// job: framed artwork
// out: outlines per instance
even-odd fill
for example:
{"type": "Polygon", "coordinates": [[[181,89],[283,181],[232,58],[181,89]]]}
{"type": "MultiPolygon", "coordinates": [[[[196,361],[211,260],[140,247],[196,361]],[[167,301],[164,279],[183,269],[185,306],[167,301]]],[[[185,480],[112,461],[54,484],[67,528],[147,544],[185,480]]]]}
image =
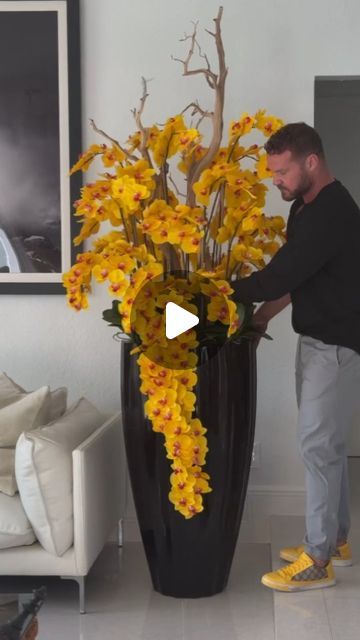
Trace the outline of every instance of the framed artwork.
{"type": "Polygon", "coordinates": [[[80,194],[81,176],[79,172],[70,178],[69,171],[81,151],[81,122],[79,0],[0,0],[0,294],[64,294],[65,290],[61,283],[62,273],[69,269],[80,247],[74,248],[71,240],[79,231],[72,213],[72,204],[80,194]]]}

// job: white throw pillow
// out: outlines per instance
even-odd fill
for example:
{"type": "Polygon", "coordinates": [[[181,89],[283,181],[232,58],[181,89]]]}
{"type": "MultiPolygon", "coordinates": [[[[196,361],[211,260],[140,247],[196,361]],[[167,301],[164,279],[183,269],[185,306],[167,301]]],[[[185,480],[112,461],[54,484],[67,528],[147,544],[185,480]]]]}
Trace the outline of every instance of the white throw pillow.
{"type": "MultiPolygon", "coordinates": [[[[14,495],[17,490],[15,474],[15,441],[12,449],[6,448],[4,449],[1,441],[0,450],[0,491],[8,495],[14,495]]],[[[59,417],[65,412],[67,403],[67,391],[66,387],[61,387],[50,392],[50,396],[47,397],[45,405],[37,423],[30,427],[35,428],[41,423],[45,424],[59,417]]],[[[28,392],[15,382],[4,372],[0,372],[0,413],[2,408],[7,407],[29,396],[32,392],[28,392]]],[[[15,405],[14,408],[16,416],[19,406],[15,405]]],[[[28,426],[23,430],[28,430],[28,426]]]]}
{"type": "Polygon", "coordinates": [[[60,387],[50,392],[51,399],[50,404],[49,418],[49,422],[54,420],[63,415],[66,410],[67,404],[67,387],[60,387]]]}
{"type": "Polygon", "coordinates": [[[0,493],[0,549],[25,545],[29,545],[35,542],[36,538],[33,530],[23,508],[19,494],[12,497],[0,493]]]}
{"type": "MultiPolygon", "coordinates": [[[[8,405],[20,399],[29,393],[23,388],[12,380],[5,372],[0,372],[0,408],[8,405]]],[[[50,400],[50,410],[47,422],[55,419],[65,412],[67,404],[67,387],[60,387],[50,392],[51,399],[50,400]]]]}
{"type": "Polygon", "coordinates": [[[15,447],[10,448],[0,448],[0,491],[10,496],[14,496],[17,491],[17,485],[15,475],[15,447]]]}
{"type": "Polygon", "coordinates": [[[20,387],[10,378],[4,372],[0,372],[0,408],[5,406],[19,399],[19,396],[24,393],[24,390],[20,387]]]}
{"type": "Polygon", "coordinates": [[[39,541],[48,552],[61,556],[73,543],[74,528],[73,521],[73,494],[72,451],[105,421],[105,417],[86,398],[81,398],[78,402],[71,406],[65,414],[45,427],[21,435],[17,441],[15,456],[15,473],[23,506],[39,541]]]}
{"type": "Polygon", "coordinates": [[[48,420],[50,405],[50,393],[48,385],[37,390],[20,397],[20,399],[5,406],[0,409],[0,447],[4,447],[15,446],[19,435],[24,431],[29,431],[36,428],[42,424],[46,424],[48,420]]]}

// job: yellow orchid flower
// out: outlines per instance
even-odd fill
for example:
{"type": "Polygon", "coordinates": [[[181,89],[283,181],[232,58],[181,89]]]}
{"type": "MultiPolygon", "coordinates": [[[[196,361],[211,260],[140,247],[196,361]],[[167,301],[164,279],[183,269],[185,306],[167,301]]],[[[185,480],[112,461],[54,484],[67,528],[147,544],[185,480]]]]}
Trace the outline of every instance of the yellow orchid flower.
{"type": "Polygon", "coordinates": [[[184,252],[188,254],[193,253],[198,253],[200,249],[201,238],[203,237],[204,233],[203,231],[197,231],[196,227],[192,225],[187,224],[178,226],[169,231],[168,237],[168,241],[172,244],[178,245],[184,252]]]}
{"type": "Polygon", "coordinates": [[[229,326],[227,334],[228,338],[229,337],[238,331],[240,327],[240,319],[237,312],[237,308],[236,305],[232,300],[228,300],[229,316],[229,326]]]}
{"type": "Polygon", "coordinates": [[[272,172],[268,169],[267,164],[267,154],[263,154],[259,156],[259,160],[257,162],[255,166],[257,175],[260,180],[272,178],[272,172]]]}
{"type": "Polygon", "coordinates": [[[118,200],[123,207],[131,212],[137,209],[140,201],[149,197],[150,193],[147,187],[137,182],[134,178],[125,175],[113,181],[112,186],[112,194],[114,198],[118,200]]]}
{"type": "MultiPolygon", "coordinates": [[[[197,436],[203,435],[208,431],[203,426],[201,422],[198,418],[195,418],[190,420],[190,426],[191,432],[194,436],[198,437],[197,436]]],[[[209,478],[208,474],[204,474],[204,478],[205,476],[209,478]]],[[[201,470],[199,467],[198,471],[200,472],[201,470]]]]}
{"type": "Polygon", "coordinates": [[[275,255],[281,246],[279,242],[275,241],[266,242],[262,241],[259,242],[259,247],[263,252],[263,254],[271,256],[275,255]]]}
{"type": "Polygon", "coordinates": [[[109,148],[107,147],[104,151],[102,155],[102,161],[105,167],[111,167],[118,163],[122,163],[126,158],[125,153],[118,146],[114,144],[109,148]]]}
{"type": "Polygon", "coordinates": [[[197,182],[193,184],[193,190],[197,197],[198,202],[207,206],[209,203],[211,192],[211,188],[214,183],[214,177],[210,169],[206,169],[202,172],[201,179],[197,182]]]}
{"type": "Polygon", "coordinates": [[[255,125],[267,138],[274,133],[285,124],[283,121],[277,117],[266,114],[266,110],[259,110],[255,115],[255,125]]]}
{"type": "Polygon", "coordinates": [[[171,150],[175,149],[175,153],[180,151],[184,151],[193,144],[199,142],[202,136],[200,134],[198,130],[193,128],[194,129],[185,129],[176,133],[173,137],[170,146],[171,150]]]}
{"type": "Polygon", "coordinates": [[[152,177],[156,172],[149,164],[146,160],[142,159],[132,164],[128,164],[124,167],[119,167],[117,170],[117,179],[126,176],[134,179],[136,183],[141,184],[147,188],[151,192],[155,187],[155,183],[152,177]]]}
{"type": "Polygon", "coordinates": [[[158,137],[160,133],[160,129],[155,125],[154,125],[150,127],[149,126],[147,137],[147,146],[150,150],[154,150],[156,143],[158,137]]]}
{"type": "Polygon", "coordinates": [[[177,504],[175,502],[175,509],[179,511],[185,518],[185,519],[189,519],[198,513],[200,513],[204,508],[202,503],[202,499],[200,495],[194,495],[193,499],[186,498],[185,496],[181,497],[177,504]]]}
{"type": "Polygon", "coordinates": [[[183,485],[188,482],[188,485],[193,489],[197,480],[194,476],[190,477],[188,468],[181,464],[181,462],[177,461],[172,464],[171,467],[173,471],[170,476],[170,482],[173,488],[177,488],[182,492],[185,488],[183,485]]]}
{"type": "Polygon", "coordinates": [[[233,247],[232,252],[233,257],[238,261],[242,261],[257,262],[263,258],[263,251],[260,249],[245,245],[244,243],[239,243],[233,247]]]}
{"type": "Polygon", "coordinates": [[[227,178],[228,179],[231,174],[236,175],[238,174],[238,167],[237,163],[231,162],[223,162],[219,163],[214,163],[211,167],[211,172],[215,180],[223,178],[227,178]]]}
{"type": "Polygon", "coordinates": [[[164,420],[164,425],[163,432],[166,438],[174,438],[179,436],[183,434],[187,434],[190,430],[189,426],[184,418],[179,418],[178,420],[174,420],[170,422],[169,421],[165,422],[164,420]]]}
{"type": "Polygon", "coordinates": [[[88,307],[88,299],[87,294],[83,292],[79,289],[79,290],[69,294],[67,297],[68,302],[69,306],[78,311],[89,308],[88,307]]]}
{"type": "Polygon", "coordinates": [[[193,163],[198,161],[207,154],[208,149],[199,144],[195,144],[194,146],[186,147],[182,154],[182,159],[177,166],[179,170],[183,173],[187,174],[190,168],[193,163]]]}
{"type": "Polygon", "coordinates": [[[200,494],[200,495],[211,492],[212,491],[207,480],[201,477],[200,477],[196,479],[195,484],[193,487],[193,492],[194,490],[195,495],[200,494]]]}
{"type": "Polygon", "coordinates": [[[219,321],[225,324],[229,324],[229,310],[227,305],[225,301],[221,298],[213,298],[208,305],[207,310],[207,316],[208,320],[213,321],[211,322],[219,321]]]}
{"type": "Polygon", "coordinates": [[[158,166],[162,166],[166,160],[175,154],[179,148],[179,136],[175,134],[185,131],[186,127],[184,121],[183,115],[177,115],[177,116],[169,118],[166,123],[163,130],[157,135],[153,147],[153,156],[155,161],[158,166]]]}
{"type": "Polygon", "coordinates": [[[244,113],[239,120],[231,121],[229,129],[229,141],[232,142],[236,138],[244,135],[250,132],[253,127],[255,123],[255,118],[251,116],[247,113],[244,113]]]}
{"type": "Polygon", "coordinates": [[[129,152],[131,153],[139,147],[141,143],[142,135],[140,131],[136,131],[135,133],[129,136],[127,140],[127,144],[129,148],[129,152]]]}
{"type": "Polygon", "coordinates": [[[86,171],[89,167],[96,156],[102,154],[106,149],[106,145],[102,145],[92,144],[88,150],[80,155],[78,160],[72,167],[69,174],[70,176],[79,170],[86,171]]]}

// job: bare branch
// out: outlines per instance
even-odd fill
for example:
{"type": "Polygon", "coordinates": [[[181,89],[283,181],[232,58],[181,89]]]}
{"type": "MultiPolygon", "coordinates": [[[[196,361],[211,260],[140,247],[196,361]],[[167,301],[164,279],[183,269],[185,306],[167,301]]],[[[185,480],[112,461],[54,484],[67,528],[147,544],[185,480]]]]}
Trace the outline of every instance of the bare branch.
{"type": "MultiPolygon", "coordinates": [[[[209,71],[211,71],[210,63],[206,54],[202,52],[201,46],[200,45],[198,41],[196,39],[196,43],[198,47],[199,56],[204,59],[207,65],[208,72],[209,71]]],[[[206,79],[210,87],[213,89],[215,88],[213,82],[208,80],[210,79],[206,76],[206,79]]]]}
{"type": "MultiPolygon", "coordinates": [[[[187,201],[190,206],[195,206],[196,199],[193,189],[193,185],[199,178],[203,170],[209,166],[218,151],[221,144],[223,128],[223,118],[224,98],[225,82],[228,71],[225,64],[225,55],[221,33],[221,23],[223,8],[221,5],[217,16],[214,20],[216,29],[214,33],[209,32],[215,39],[218,57],[219,69],[218,76],[212,72],[206,71],[214,81],[215,99],[215,105],[212,117],[213,125],[213,132],[211,142],[205,155],[201,158],[193,163],[189,171],[188,180],[187,201]]],[[[193,33],[192,47],[194,47],[196,38],[193,33]]]]}
{"type": "Polygon", "coordinates": [[[214,114],[201,108],[198,102],[196,101],[197,102],[192,102],[184,108],[182,112],[180,113],[185,113],[188,109],[192,107],[193,109],[191,113],[191,116],[195,115],[196,113],[200,113],[202,117],[202,118],[207,117],[213,117],[214,114]]]}
{"type": "Polygon", "coordinates": [[[148,96],[147,87],[147,83],[146,79],[142,76],[143,91],[142,96],[140,100],[140,105],[138,109],[134,108],[132,112],[134,116],[136,124],[141,133],[141,140],[139,150],[144,159],[146,159],[150,166],[152,166],[151,159],[146,145],[148,140],[149,132],[149,128],[145,128],[142,123],[141,119],[143,112],[146,100],[148,96]]]}
{"type": "Polygon", "coordinates": [[[138,161],[138,157],[130,153],[123,147],[122,147],[118,141],[107,134],[102,130],[97,127],[93,119],[90,119],[90,123],[92,127],[95,132],[101,135],[111,142],[115,146],[116,146],[125,154],[128,159],[134,161],[138,161]]]}
{"type": "Polygon", "coordinates": [[[182,63],[184,68],[183,75],[186,76],[195,75],[199,74],[203,74],[211,88],[215,88],[217,80],[217,77],[215,73],[211,71],[210,66],[207,61],[207,68],[202,68],[190,70],[189,68],[190,62],[194,53],[195,45],[199,46],[196,39],[197,29],[197,23],[194,23],[194,28],[193,32],[191,36],[186,35],[181,41],[191,40],[191,45],[187,56],[185,60],[182,60],[178,58],[172,57],[173,60],[182,63]]]}

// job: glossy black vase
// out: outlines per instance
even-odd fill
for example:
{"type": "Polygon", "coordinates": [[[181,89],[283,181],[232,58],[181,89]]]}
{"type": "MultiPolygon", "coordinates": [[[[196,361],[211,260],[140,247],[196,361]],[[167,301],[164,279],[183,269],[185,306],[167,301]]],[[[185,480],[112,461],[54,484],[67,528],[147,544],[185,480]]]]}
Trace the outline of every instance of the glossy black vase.
{"type": "Polygon", "coordinates": [[[239,344],[229,342],[220,348],[214,346],[202,347],[199,358],[196,413],[207,429],[208,451],[204,471],[210,474],[211,493],[204,495],[204,511],[188,520],[176,511],[169,500],[171,461],[166,458],[163,435],[153,432],[150,421],[144,417],[143,405],[146,399],[139,390],[139,371],[135,356],[129,356],[133,344],[123,343],[121,375],[124,436],[130,477],[139,525],[154,589],[162,594],[182,598],[210,597],[226,588],[239,531],[247,489],[254,435],[256,407],[256,350],[253,340],[244,340],[239,344]]]}

